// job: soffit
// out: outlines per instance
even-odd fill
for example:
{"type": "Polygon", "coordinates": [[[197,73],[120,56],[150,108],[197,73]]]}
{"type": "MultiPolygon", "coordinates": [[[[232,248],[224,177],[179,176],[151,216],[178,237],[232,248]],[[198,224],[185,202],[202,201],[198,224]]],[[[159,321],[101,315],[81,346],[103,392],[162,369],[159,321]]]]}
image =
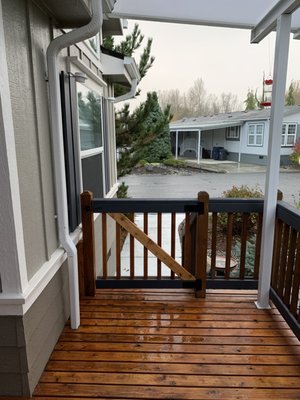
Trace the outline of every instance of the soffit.
{"type": "MultiPolygon", "coordinates": [[[[54,20],[57,27],[62,28],[74,28],[82,26],[86,24],[90,21],[91,17],[91,13],[90,0],[41,0],[37,2],[40,6],[44,7],[54,20]]],[[[102,0],[103,9],[103,13],[107,14],[111,12],[115,3],[115,0],[102,0]]],[[[119,32],[120,28],[120,23],[116,22],[106,22],[106,29],[111,29],[112,32],[119,32]]]]}
{"type": "MultiPolygon", "coordinates": [[[[112,16],[130,19],[167,22],[213,26],[249,29],[254,28],[269,11],[284,0],[183,0],[150,0],[117,0],[113,11],[112,16]]],[[[297,32],[300,28],[300,11],[299,9],[293,13],[292,22],[292,31],[297,32]]]]}

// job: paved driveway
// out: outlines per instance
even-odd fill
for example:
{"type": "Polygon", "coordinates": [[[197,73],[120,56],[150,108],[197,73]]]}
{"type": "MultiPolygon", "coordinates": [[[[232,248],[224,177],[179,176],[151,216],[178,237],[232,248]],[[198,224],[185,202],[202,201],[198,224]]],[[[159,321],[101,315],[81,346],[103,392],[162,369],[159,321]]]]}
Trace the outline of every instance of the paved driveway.
{"type": "MultiPolygon", "coordinates": [[[[180,175],[128,175],[120,179],[120,182],[124,181],[129,187],[128,193],[130,197],[141,198],[194,198],[199,191],[207,191],[211,197],[220,197],[224,191],[235,185],[239,186],[245,184],[251,187],[258,185],[260,189],[264,192],[265,178],[265,173],[261,172],[249,173],[228,173],[224,174],[220,173],[201,172],[196,174],[184,176],[180,175]]],[[[299,200],[300,184],[300,173],[294,172],[285,172],[280,174],[280,184],[279,188],[283,192],[284,200],[291,204],[294,204],[294,195],[299,200]]]]}

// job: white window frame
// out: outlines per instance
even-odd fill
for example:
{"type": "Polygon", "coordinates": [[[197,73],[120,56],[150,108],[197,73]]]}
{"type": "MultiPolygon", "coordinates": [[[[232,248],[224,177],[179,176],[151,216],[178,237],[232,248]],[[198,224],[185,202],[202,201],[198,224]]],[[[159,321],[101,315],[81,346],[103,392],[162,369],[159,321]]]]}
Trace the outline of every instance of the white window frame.
{"type": "Polygon", "coordinates": [[[297,127],[298,127],[297,123],[293,122],[288,122],[290,123],[283,123],[282,130],[282,136],[281,147],[293,147],[296,141],[297,137],[297,127]],[[289,133],[289,128],[290,126],[294,126],[295,128],[295,132],[292,134],[289,133]],[[288,138],[289,136],[293,136],[293,143],[288,143],[288,138]]]}
{"type": "Polygon", "coordinates": [[[250,147],[263,147],[264,142],[265,124],[263,123],[250,123],[248,124],[247,141],[247,146],[250,147]],[[261,133],[257,133],[258,127],[262,127],[262,131],[261,133]],[[254,139],[254,143],[250,143],[250,137],[252,137],[252,135],[254,139]],[[250,132],[251,127],[255,128],[254,129],[253,133],[250,132]],[[257,139],[259,139],[257,138],[261,137],[261,143],[259,143],[257,139]]]}
{"type": "Polygon", "coordinates": [[[100,35],[98,32],[96,35],[89,39],[86,39],[84,42],[90,51],[99,59],[100,59],[100,35]],[[95,40],[96,48],[96,52],[95,50],[92,46],[91,44],[91,40],[95,40]]]}
{"type": "Polygon", "coordinates": [[[226,140],[233,141],[240,141],[240,134],[241,126],[239,125],[240,126],[235,126],[227,127],[226,130],[226,140]]]}
{"type": "MultiPolygon", "coordinates": [[[[101,160],[102,166],[103,198],[106,194],[105,171],[104,148],[103,143],[104,145],[103,132],[103,88],[100,88],[93,84],[89,84],[89,81],[84,83],[80,84],[88,89],[98,94],[101,99],[101,106],[100,104],[101,112],[101,140],[102,146],[89,149],[85,150],[81,150],[81,141],[80,130],[79,115],[78,111],[78,130],[80,149],[80,160],[87,158],[92,157],[96,155],[102,154],[101,160]]],[[[83,175],[81,170],[80,177],[81,183],[81,188],[83,188],[83,175]]],[[[76,86],[77,96],[77,108],[79,111],[78,100],[78,85],[76,86]]],[[[81,169],[81,164],[79,168],[81,169]]]]}

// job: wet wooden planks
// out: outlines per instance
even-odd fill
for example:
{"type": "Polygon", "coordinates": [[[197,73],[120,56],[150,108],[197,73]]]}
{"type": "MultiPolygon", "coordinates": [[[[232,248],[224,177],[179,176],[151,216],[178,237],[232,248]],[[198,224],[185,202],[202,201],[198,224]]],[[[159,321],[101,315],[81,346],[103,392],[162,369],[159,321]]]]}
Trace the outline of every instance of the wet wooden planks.
{"type": "Polygon", "coordinates": [[[94,298],[84,299],[81,304],[81,327],[75,331],[66,326],[36,389],[34,395],[35,399],[71,398],[75,400],[92,398],[109,399],[252,399],[300,399],[300,343],[294,336],[275,307],[268,310],[257,310],[254,304],[255,291],[208,291],[207,299],[195,299],[193,292],[188,290],[118,290],[99,290],[94,298]]]}

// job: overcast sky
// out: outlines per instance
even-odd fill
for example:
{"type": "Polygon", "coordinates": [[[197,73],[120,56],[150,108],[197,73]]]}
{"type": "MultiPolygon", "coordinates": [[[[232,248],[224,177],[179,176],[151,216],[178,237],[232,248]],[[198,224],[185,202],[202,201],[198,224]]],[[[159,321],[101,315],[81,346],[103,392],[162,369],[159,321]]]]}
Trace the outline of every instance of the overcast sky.
{"type": "MultiPolygon", "coordinates": [[[[145,43],[148,36],[153,38],[152,54],[156,57],[154,64],[140,84],[142,92],[138,99],[131,101],[131,107],[135,108],[144,99],[148,91],[160,91],[177,88],[182,92],[186,92],[197,78],[202,78],[208,93],[219,95],[223,92],[231,92],[237,95],[242,104],[249,89],[261,91],[263,74],[269,75],[273,70],[275,39],[275,34],[271,34],[259,44],[250,44],[250,31],[244,30],[164,23],[138,21],[140,28],[145,37],[145,43]]],[[[292,79],[300,81],[300,40],[293,40],[291,35],[288,77],[288,85],[292,79]]],[[[124,34],[131,32],[135,21],[129,21],[128,29],[124,30],[124,34]]],[[[138,62],[138,52],[135,56],[138,62]]]]}

